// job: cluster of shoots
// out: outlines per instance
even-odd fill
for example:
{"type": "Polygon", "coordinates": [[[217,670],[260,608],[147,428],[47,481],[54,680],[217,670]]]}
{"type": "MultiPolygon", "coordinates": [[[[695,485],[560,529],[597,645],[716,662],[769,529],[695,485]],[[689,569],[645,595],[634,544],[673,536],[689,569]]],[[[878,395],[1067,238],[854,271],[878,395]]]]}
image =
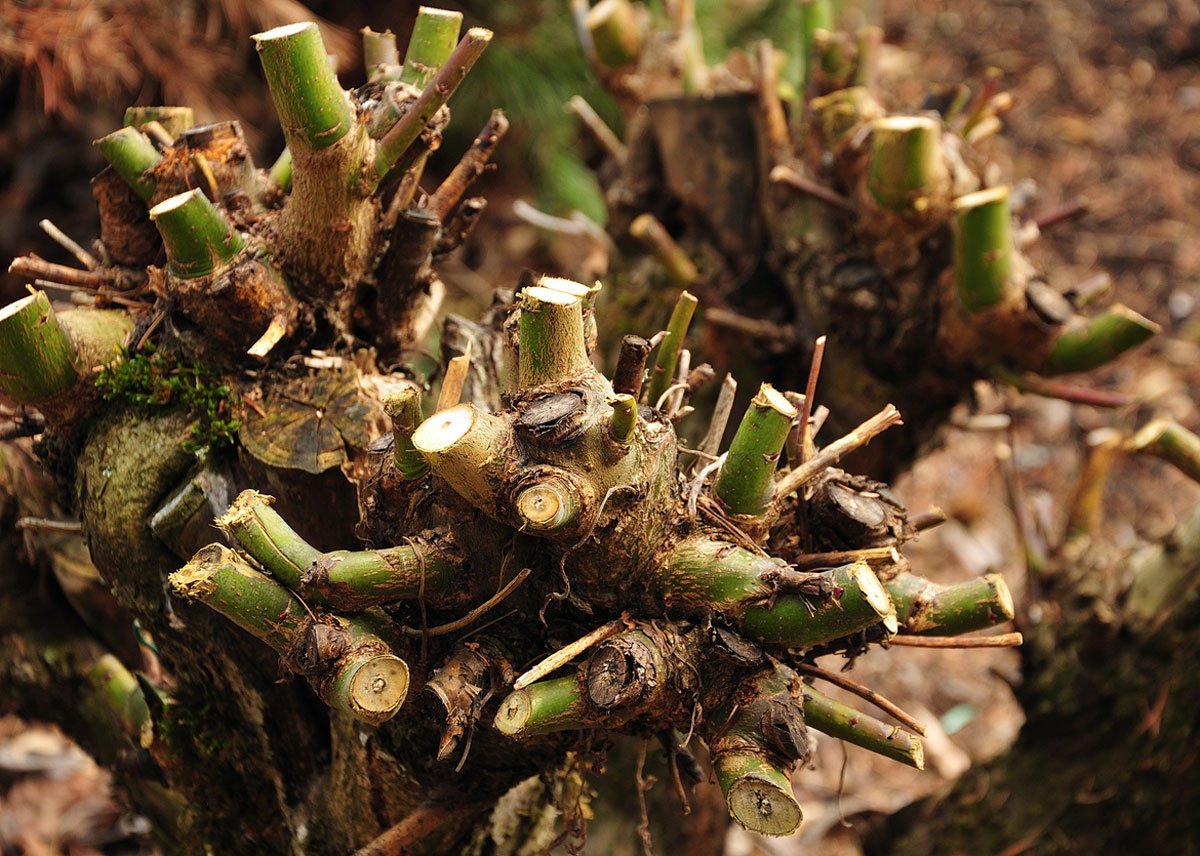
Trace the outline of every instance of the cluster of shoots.
{"type": "MultiPolygon", "coordinates": [[[[386,401],[395,432],[383,463],[381,503],[400,507],[413,495],[450,512],[412,513],[405,543],[375,550],[322,552],[305,542],[258,492],[245,491],[218,522],[236,549],[214,543],[170,578],[178,595],[207,604],[271,646],[328,703],[369,723],[404,728],[405,716],[428,717],[431,704],[442,724],[437,760],[465,762],[464,734],[477,753],[517,740],[535,752],[585,746],[596,734],[666,734],[674,764],[690,750],[671,735],[694,730],[705,742],[732,816],[748,828],[776,836],[795,832],[803,816],[790,787],[791,772],[811,754],[810,728],[921,769],[921,724],[878,696],[815,665],[817,657],[860,653],[871,645],[934,644],[1011,620],[1014,606],[1002,578],[993,575],[943,587],[911,573],[897,549],[915,531],[902,508],[832,465],[900,419],[890,406],[849,436],[818,449],[812,442],[806,398],[761,386],[725,451],[719,453],[735,385],[730,378],[704,448],[681,447],[673,428],[699,378],[713,377],[708,367],[692,368],[684,339],[698,301],[684,291],[665,330],[650,340],[627,336],[611,380],[594,367],[589,351],[595,288],[545,276],[517,293],[508,326],[512,334],[504,409],[494,412],[444,396],[426,419],[416,388],[386,401]],[[825,677],[879,702],[893,723],[847,706],[818,691],[812,680],[825,677]],[[546,626],[575,627],[576,641],[552,645],[546,626]],[[522,558],[520,571],[497,559],[497,542],[522,558]]],[[[1014,645],[1008,634],[966,644],[1014,645]]]]}

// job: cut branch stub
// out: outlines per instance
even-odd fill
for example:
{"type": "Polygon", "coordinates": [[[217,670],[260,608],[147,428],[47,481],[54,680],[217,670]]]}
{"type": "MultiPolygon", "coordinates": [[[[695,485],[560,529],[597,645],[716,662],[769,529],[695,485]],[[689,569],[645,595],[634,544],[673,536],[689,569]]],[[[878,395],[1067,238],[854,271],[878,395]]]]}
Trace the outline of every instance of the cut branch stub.
{"type": "Polygon", "coordinates": [[[920,770],[924,769],[924,751],[921,739],[898,727],[890,724],[829,698],[806,684],[803,688],[805,721],[808,726],[830,736],[856,745],[920,770]]]}
{"type": "Polygon", "coordinates": [[[596,58],[604,65],[614,69],[630,64],[638,58],[645,40],[648,20],[645,8],[625,0],[602,0],[588,10],[584,19],[584,25],[590,37],[596,58]]]}
{"type": "Polygon", "coordinates": [[[194,113],[192,108],[180,106],[137,106],[126,108],[123,125],[139,129],[149,122],[158,122],[173,139],[178,137],[181,133],[194,125],[194,113]]]}
{"type": "Polygon", "coordinates": [[[182,279],[194,279],[211,274],[229,264],[245,246],[245,242],[224,216],[198,188],[170,198],[151,208],[149,215],[162,236],[171,273],[182,279]]]}
{"type": "Polygon", "coordinates": [[[616,394],[610,401],[613,410],[609,428],[609,435],[616,442],[623,445],[629,444],[632,440],[636,429],[638,416],[636,398],[631,394],[616,394]]]}
{"type": "Polygon", "coordinates": [[[331,624],[315,621],[299,599],[284,586],[255,570],[228,548],[215,544],[201,550],[188,564],[170,576],[170,584],[177,595],[204,603],[274,649],[291,668],[306,675],[316,692],[331,706],[345,711],[374,726],[393,717],[403,705],[409,685],[408,667],[370,628],[369,622],[362,620],[331,624]]]}
{"type": "Polygon", "coordinates": [[[95,141],[95,145],[105,159],[124,180],[144,201],[148,201],[154,194],[157,182],[151,172],[163,156],[142,132],[132,127],[124,127],[95,141]]]}
{"type": "Polygon", "coordinates": [[[1013,249],[1009,206],[1010,188],[1005,185],[967,194],[954,200],[954,265],[959,301],[969,312],[977,312],[1006,302],[1011,296],[1010,281],[1013,249]]]}
{"type": "Polygon", "coordinates": [[[990,574],[980,578],[946,585],[940,585],[912,573],[902,573],[885,583],[889,595],[896,608],[901,630],[906,633],[953,636],[987,628],[1012,620],[1014,616],[1014,606],[1010,591],[1003,577],[997,574],[990,574]]]}
{"type": "Polygon", "coordinates": [[[451,556],[432,545],[413,539],[406,545],[377,550],[320,552],[301,538],[271,506],[273,498],[248,490],[240,494],[228,511],[217,520],[217,525],[239,542],[248,553],[274,576],[294,591],[301,591],[315,602],[343,610],[356,611],[378,604],[414,598],[423,592],[436,602],[445,593],[454,591],[460,583],[456,573],[457,567],[451,556]]]}
{"type": "Polygon", "coordinates": [[[572,676],[538,682],[508,695],[501,703],[494,721],[495,728],[501,733],[515,740],[522,740],[533,736],[587,727],[585,706],[576,677],[572,676]]]}
{"type": "Polygon", "coordinates": [[[713,491],[729,510],[735,514],[758,516],[767,510],[774,495],[774,476],[782,450],[797,412],[784,396],[768,384],[763,384],[753,399],[733,439],[719,477],[713,491]]]}
{"type": "Polygon", "coordinates": [[[743,548],[699,535],[679,543],[667,567],[659,574],[658,592],[667,607],[692,615],[723,614],[749,636],[765,643],[803,648],[840,638],[883,622],[894,625],[896,610],[878,578],[864,561],[828,572],[833,596],[815,600],[805,595],[788,592],[788,567],[778,560],[756,555],[743,548]]]}
{"type": "Polygon", "coordinates": [[[447,61],[456,47],[463,17],[461,12],[421,6],[414,23],[400,78],[402,82],[421,88],[425,87],[447,61]]]}
{"type": "Polygon", "coordinates": [[[805,730],[800,698],[795,691],[800,682],[793,671],[779,664],[773,664],[770,668],[746,678],[733,696],[708,714],[705,727],[714,734],[707,739],[716,775],[732,817],[745,828],[767,835],[789,835],[796,831],[802,820],[802,812],[792,790],[788,774],[795,764],[807,760],[811,752],[811,743],[805,730]]]}
{"type": "Polygon", "coordinates": [[[524,290],[519,294],[518,345],[518,387],[524,389],[555,383],[578,377],[594,370],[587,354],[585,337],[582,300],[578,296],[553,287],[555,279],[543,277],[539,285],[524,290]]]}
{"type": "Polygon", "coordinates": [[[946,193],[950,179],[941,154],[941,124],[937,119],[921,116],[893,116],[876,118],[871,125],[872,131],[870,155],[867,171],[867,187],[872,196],[881,206],[897,211],[924,211],[930,206],[931,198],[946,193]]]}
{"type": "Polygon", "coordinates": [[[82,380],[91,377],[91,369],[115,359],[117,349],[132,330],[134,320],[127,313],[107,310],[71,310],[57,314],[45,292],[36,291],[0,310],[0,391],[17,403],[43,405],[75,389],[82,380]]]}
{"type": "Polygon", "coordinates": [[[1170,463],[1194,481],[1200,484],[1200,437],[1175,421],[1168,419],[1156,419],[1138,431],[1125,445],[1126,450],[1152,455],[1170,463]]]}
{"type": "Polygon", "coordinates": [[[514,510],[523,530],[539,533],[551,533],[565,529],[575,522],[584,504],[578,488],[568,479],[562,476],[551,475],[544,479],[519,489],[513,502],[514,510]]]}
{"type": "Polygon", "coordinates": [[[401,65],[396,37],[390,30],[378,33],[367,26],[361,29],[364,68],[369,82],[377,82],[386,79],[392,69],[401,65]]]}
{"type": "Polygon", "coordinates": [[[412,442],[413,433],[423,420],[421,405],[422,394],[420,388],[413,385],[385,398],[382,403],[385,411],[392,423],[393,431],[393,464],[405,479],[418,478],[428,472],[429,466],[412,442]]]}
{"type": "Polygon", "coordinates": [[[659,400],[674,381],[675,373],[684,339],[698,303],[697,298],[688,292],[683,290],[674,308],[666,329],[666,334],[660,343],[647,394],[647,404],[652,408],[656,407],[659,400]]]}
{"type": "Polygon", "coordinates": [[[295,152],[298,147],[313,150],[325,149],[336,143],[350,131],[355,122],[354,111],[346,94],[340,85],[330,65],[328,54],[316,23],[288,24],[253,36],[289,149],[295,152]]]}
{"type": "Polygon", "coordinates": [[[1055,342],[1041,372],[1045,374],[1058,374],[1088,371],[1111,362],[1124,352],[1144,342],[1161,331],[1160,326],[1123,305],[1118,304],[1102,314],[1077,327],[1064,331],[1055,342]]]}
{"type": "Polygon", "coordinates": [[[434,473],[441,477],[458,493],[480,509],[494,514],[500,479],[499,469],[504,466],[504,457],[512,446],[510,426],[506,420],[484,412],[470,404],[460,404],[434,414],[419,425],[412,435],[413,444],[429,464],[434,473]]]}

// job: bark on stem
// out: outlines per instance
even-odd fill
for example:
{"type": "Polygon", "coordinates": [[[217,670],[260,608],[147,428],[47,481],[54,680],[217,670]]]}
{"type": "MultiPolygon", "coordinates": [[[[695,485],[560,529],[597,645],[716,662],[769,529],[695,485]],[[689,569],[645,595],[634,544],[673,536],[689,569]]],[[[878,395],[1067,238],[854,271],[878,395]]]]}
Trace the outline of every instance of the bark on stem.
{"type": "Polygon", "coordinates": [[[452,55],[458,41],[463,17],[460,12],[421,6],[415,19],[401,74],[400,81],[423,89],[452,55]]]}
{"type": "Polygon", "coordinates": [[[243,492],[217,524],[278,579],[290,588],[319,603],[343,610],[360,610],[377,604],[415,598],[422,592],[431,597],[450,590],[460,583],[453,560],[432,545],[414,542],[408,545],[378,550],[320,552],[303,540],[270,506],[272,498],[249,490],[243,492]]]}
{"type": "Polygon", "coordinates": [[[400,158],[417,139],[429,120],[447,102],[488,45],[493,35],[491,31],[481,28],[471,28],[435,76],[401,117],[378,142],[374,164],[374,184],[378,184],[392,169],[400,158]]]}
{"type": "Polygon", "coordinates": [[[804,648],[841,638],[895,617],[894,608],[878,578],[864,561],[828,571],[833,595],[825,598],[789,592],[779,583],[786,578],[787,566],[777,560],[763,557],[726,543],[699,536],[688,539],[677,546],[668,566],[658,575],[657,592],[668,609],[691,615],[723,614],[748,635],[765,643],[804,648]]]}
{"type": "Polygon", "coordinates": [[[616,367],[613,374],[612,383],[614,391],[619,394],[627,394],[637,399],[641,390],[646,363],[651,347],[649,341],[642,337],[630,334],[623,337],[616,367]]]}
{"type": "Polygon", "coordinates": [[[152,197],[156,188],[156,180],[150,172],[163,157],[146,136],[140,131],[132,127],[124,127],[95,141],[95,145],[104,158],[130,187],[146,202],[152,197]]]}
{"type": "Polygon", "coordinates": [[[751,402],[730,446],[721,474],[714,487],[714,493],[730,511],[736,514],[758,516],[766,511],[774,496],[774,475],[781,453],[797,411],[784,397],[769,384],[764,383],[751,402]]]}
{"type": "Polygon", "coordinates": [[[519,294],[520,313],[518,323],[518,387],[527,389],[576,377],[593,369],[586,350],[582,299],[551,287],[553,279],[543,277],[539,285],[524,290],[519,294]]]}
{"type": "Polygon", "coordinates": [[[1045,374],[1057,374],[1088,371],[1111,362],[1124,352],[1140,344],[1161,331],[1160,326],[1121,304],[1117,304],[1104,313],[1088,321],[1085,325],[1063,332],[1054,343],[1051,351],[1041,370],[1045,374]]]}
{"type": "Polygon", "coordinates": [[[697,297],[684,290],[677,301],[666,329],[666,334],[659,345],[659,349],[651,376],[647,397],[647,401],[652,408],[666,391],[674,379],[680,351],[687,331],[698,303],[697,297]]]}
{"type": "Polygon", "coordinates": [[[169,198],[150,209],[149,215],[162,237],[171,273],[182,279],[194,279],[209,275],[226,266],[245,248],[245,242],[224,216],[198,188],[169,198]]]}
{"type": "Polygon", "coordinates": [[[954,200],[954,266],[958,297],[962,305],[970,312],[978,312],[1005,302],[1010,296],[1011,255],[1013,247],[1009,206],[1010,187],[1000,186],[968,194],[954,200]]]}
{"type": "Polygon", "coordinates": [[[953,636],[987,628],[1012,620],[1015,614],[1012,597],[1004,578],[997,574],[990,574],[977,579],[967,580],[943,586],[911,573],[903,573],[884,583],[889,595],[896,608],[901,630],[906,633],[932,635],[953,636]]]}
{"type": "Polygon", "coordinates": [[[329,63],[328,54],[316,23],[307,22],[278,27],[253,37],[289,148],[295,153],[300,147],[319,151],[335,144],[355,126],[354,111],[346,94],[340,85],[329,63]]]}
{"type": "Polygon", "coordinates": [[[45,292],[35,291],[26,297],[0,309],[0,391],[17,403],[42,405],[67,394],[85,379],[89,379],[93,368],[116,358],[116,348],[123,343],[133,326],[133,318],[124,312],[82,309],[56,313],[45,292]]]}
{"type": "Polygon", "coordinates": [[[858,746],[913,767],[919,770],[924,769],[924,753],[922,740],[896,726],[891,725],[828,697],[806,684],[803,688],[803,697],[805,721],[808,726],[830,736],[858,746]]]}
{"type": "Polygon", "coordinates": [[[883,207],[900,212],[920,212],[928,208],[931,196],[942,194],[948,185],[948,174],[941,155],[941,122],[925,116],[879,117],[872,122],[870,155],[867,168],[867,188],[874,199],[883,207]]]}

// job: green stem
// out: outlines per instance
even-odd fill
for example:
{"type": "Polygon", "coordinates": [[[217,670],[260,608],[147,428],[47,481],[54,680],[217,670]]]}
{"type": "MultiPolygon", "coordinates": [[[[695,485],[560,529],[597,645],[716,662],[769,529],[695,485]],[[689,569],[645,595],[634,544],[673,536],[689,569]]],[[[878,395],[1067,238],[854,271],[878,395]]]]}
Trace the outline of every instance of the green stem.
{"type": "Polygon", "coordinates": [[[163,238],[169,268],[172,274],[182,279],[194,279],[209,275],[226,266],[246,247],[245,242],[224,216],[198,188],[169,198],[150,209],[149,215],[163,238]]]}
{"type": "Polygon", "coordinates": [[[181,133],[194,126],[194,113],[192,108],[176,106],[134,106],[126,109],[123,125],[139,129],[145,124],[152,121],[157,121],[172,137],[177,139],[181,133]]]}
{"type": "Polygon", "coordinates": [[[442,67],[447,63],[457,44],[463,17],[460,12],[421,6],[418,12],[407,49],[400,80],[421,89],[425,88],[442,67]]]}
{"type": "Polygon", "coordinates": [[[891,725],[832,699],[816,690],[810,685],[803,685],[805,722],[808,726],[828,735],[908,765],[920,770],[924,769],[924,752],[922,740],[897,726],[891,725]]]}
{"type": "Polygon", "coordinates": [[[390,417],[393,429],[393,463],[404,479],[409,480],[421,477],[429,471],[429,466],[412,442],[412,435],[423,420],[421,404],[422,394],[420,388],[414,385],[406,388],[396,394],[385,397],[382,403],[386,414],[390,417]]]}
{"type": "Polygon", "coordinates": [[[602,0],[589,9],[584,19],[584,25],[590,37],[596,59],[608,68],[619,68],[634,62],[641,53],[646,33],[643,17],[629,0],[602,0]]]}
{"type": "Polygon", "coordinates": [[[947,174],[941,155],[941,125],[938,120],[921,116],[878,117],[872,124],[871,148],[867,169],[867,187],[873,198],[883,207],[897,211],[924,211],[929,205],[931,196],[943,191],[947,183],[947,174]]]}
{"type": "Polygon", "coordinates": [[[119,735],[135,747],[148,748],[153,738],[153,726],[145,697],[135,676],[113,655],[109,653],[103,655],[94,663],[85,676],[91,691],[85,698],[83,705],[102,712],[103,717],[112,727],[112,732],[119,735]]]}
{"type": "Polygon", "coordinates": [[[426,125],[434,115],[450,98],[491,41],[492,32],[482,28],[471,28],[435,76],[401,117],[378,142],[374,163],[376,184],[387,176],[400,158],[418,138],[426,125]]]}
{"type": "Polygon", "coordinates": [[[953,636],[987,628],[1012,620],[1015,614],[1012,597],[1004,578],[996,573],[947,585],[941,585],[911,573],[902,573],[884,584],[896,608],[902,633],[953,636]]]}
{"type": "Polygon", "coordinates": [[[90,378],[94,368],[112,361],[116,356],[116,350],[132,330],[133,318],[124,311],[81,309],[57,313],[44,291],[36,291],[0,310],[0,391],[19,404],[45,404],[75,389],[82,379],[90,378]]]}
{"type": "Polygon", "coordinates": [[[954,267],[959,301],[969,312],[977,312],[1005,302],[1010,296],[1010,283],[1012,243],[1009,203],[1010,187],[1000,186],[968,194],[955,200],[954,249],[954,267]]]}
{"type": "Polygon", "coordinates": [[[347,622],[334,619],[317,621],[294,593],[251,567],[228,548],[215,544],[201,550],[188,564],[170,576],[170,584],[178,596],[204,603],[274,649],[291,669],[304,673],[315,690],[328,705],[348,712],[369,724],[377,725],[395,716],[406,699],[409,682],[408,667],[375,632],[370,619],[357,619],[347,622]]]}
{"type": "Polygon", "coordinates": [[[583,302],[580,297],[553,287],[554,280],[544,277],[537,286],[527,288],[519,294],[518,339],[518,387],[524,389],[550,384],[578,376],[593,370],[586,348],[583,314],[583,302]]]}
{"type": "Polygon", "coordinates": [[[636,398],[629,394],[620,393],[614,395],[610,401],[613,411],[609,428],[609,433],[613,440],[622,445],[627,445],[632,441],[636,427],[638,415],[636,398]]]}
{"type": "Polygon", "coordinates": [[[814,57],[814,37],[818,29],[832,31],[833,27],[833,9],[830,0],[796,0],[800,10],[799,42],[796,49],[796,57],[793,64],[791,78],[795,83],[802,104],[806,99],[814,57]]]}
{"type": "Polygon", "coordinates": [[[94,143],[102,156],[126,182],[145,202],[154,195],[157,183],[151,171],[163,157],[145,135],[133,127],[125,127],[98,139],[94,143]]]}
{"type": "Polygon", "coordinates": [[[354,109],[332,70],[319,28],[312,22],[282,26],[253,36],[288,146],[294,152],[300,149],[317,150],[328,148],[344,137],[355,125],[354,109]]]}
{"type": "Polygon", "coordinates": [[[1134,435],[1124,447],[1128,450],[1152,455],[1170,463],[1194,481],[1200,483],[1200,437],[1173,420],[1167,419],[1157,419],[1148,424],[1134,435]]]}
{"type": "Polygon", "coordinates": [[[784,563],[701,535],[681,542],[657,580],[658,595],[668,609],[695,616],[718,614],[728,617],[747,635],[769,644],[805,648],[850,635],[877,624],[895,621],[895,611],[882,584],[864,561],[825,572],[832,592],[823,598],[787,592],[793,574],[784,563]]]}
{"type": "Polygon", "coordinates": [[[766,511],[774,495],[774,476],[781,453],[797,411],[782,395],[769,384],[764,383],[753,399],[732,441],[719,477],[714,487],[714,493],[733,514],[759,516],[766,511]]]}
{"type": "Polygon", "coordinates": [[[542,735],[564,730],[582,729],[588,726],[585,708],[577,678],[573,675],[567,677],[535,683],[523,689],[510,693],[500,704],[494,723],[495,728],[503,734],[515,740],[523,740],[535,735],[542,735]]]}
{"type": "Polygon", "coordinates": [[[791,669],[776,663],[766,669],[746,678],[732,696],[709,712],[706,718],[707,738],[715,772],[732,817],[747,829],[767,835],[789,835],[799,828],[803,813],[793,794],[788,774],[795,762],[807,759],[810,752],[810,741],[805,730],[799,693],[800,681],[791,669]]]}
{"type": "Polygon", "coordinates": [[[285,192],[290,192],[292,186],[293,170],[293,159],[291,150],[285,147],[269,170],[269,180],[285,192]]]}
{"type": "Polygon", "coordinates": [[[65,327],[60,323],[47,295],[39,290],[9,305],[0,312],[0,391],[18,403],[31,404],[51,399],[73,388],[79,381],[80,375],[77,369],[75,348],[65,327]]]}
{"type": "Polygon", "coordinates": [[[361,30],[364,65],[368,81],[372,83],[384,80],[390,69],[399,66],[400,61],[396,37],[390,30],[380,33],[365,27],[361,30]]]}
{"type": "Polygon", "coordinates": [[[216,523],[222,530],[237,540],[247,552],[290,589],[301,592],[316,602],[343,610],[360,610],[377,604],[415,598],[422,592],[431,597],[450,590],[459,582],[454,561],[431,545],[415,542],[405,546],[377,550],[320,552],[307,543],[270,506],[272,498],[247,489],[216,523]]]}
{"type": "Polygon", "coordinates": [[[666,329],[666,333],[659,346],[654,368],[651,374],[647,398],[648,405],[653,408],[657,406],[658,401],[673,383],[680,352],[687,331],[698,303],[697,297],[684,290],[677,301],[666,329]]]}
{"type": "Polygon", "coordinates": [[[1063,332],[1054,343],[1050,354],[1041,368],[1043,374],[1058,374],[1088,371],[1111,362],[1124,352],[1140,344],[1161,331],[1160,326],[1123,305],[1117,304],[1101,315],[1091,319],[1083,326],[1063,332]]]}

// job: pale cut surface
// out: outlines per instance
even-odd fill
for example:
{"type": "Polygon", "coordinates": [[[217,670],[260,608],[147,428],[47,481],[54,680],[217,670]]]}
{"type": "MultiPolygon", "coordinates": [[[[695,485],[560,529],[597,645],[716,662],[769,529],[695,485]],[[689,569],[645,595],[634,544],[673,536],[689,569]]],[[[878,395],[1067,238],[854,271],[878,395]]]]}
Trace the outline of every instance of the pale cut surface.
{"type": "Polygon", "coordinates": [[[1010,190],[1008,186],[999,186],[969,193],[954,200],[953,206],[956,211],[967,210],[990,203],[1002,201],[1009,196],[1010,190]]]}
{"type": "Polygon", "coordinates": [[[451,447],[469,433],[476,420],[476,409],[469,404],[460,404],[437,413],[425,420],[413,433],[412,442],[419,451],[433,453],[443,452],[451,447]]]}
{"type": "Polygon", "coordinates": [[[731,814],[748,829],[765,835],[778,836],[789,835],[798,828],[802,819],[802,813],[793,795],[781,792],[777,786],[770,782],[753,776],[746,776],[733,784],[728,795],[728,800],[731,814]]]}
{"type": "Polygon", "coordinates": [[[409,684],[409,670],[403,661],[392,655],[381,655],[366,662],[359,667],[350,681],[349,693],[353,704],[365,712],[377,714],[388,713],[399,709],[406,697],[409,684]]]}

